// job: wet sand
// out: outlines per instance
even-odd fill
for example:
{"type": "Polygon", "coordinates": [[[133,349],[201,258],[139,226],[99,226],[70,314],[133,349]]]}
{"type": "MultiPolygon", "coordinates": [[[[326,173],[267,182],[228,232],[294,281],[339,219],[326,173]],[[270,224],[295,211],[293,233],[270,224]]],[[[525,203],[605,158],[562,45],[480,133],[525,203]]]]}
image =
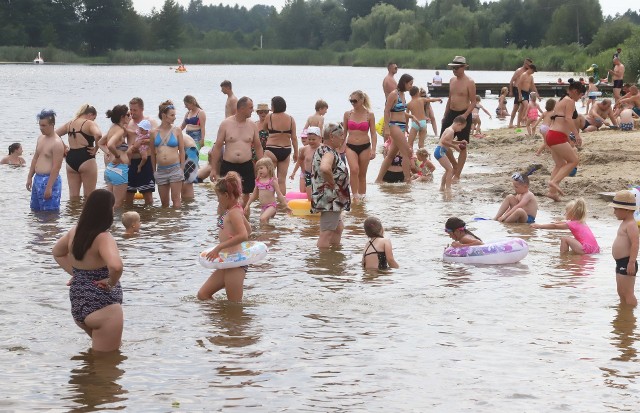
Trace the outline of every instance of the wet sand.
{"type": "Polygon", "coordinates": [[[632,185],[640,185],[640,180],[635,172],[640,164],[640,151],[634,147],[640,136],[640,130],[625,132],[610,129],[581,134],[583,144],[579,151],[580,163],[575,177],[567,177],[560,185],[565,194],[560,202],[555,202],[545,196],[548,191],[547,183],[554,165],[550,152],[536,156],[535,152],[543,141],[540,134],[534,137],[527,136],[526,128],[518,129],[504,128],[486,131],[486,138],[472,138],[469,158],[473,162],[486,167],[491,172],[473,173],[463,173],[462,185],[479,188],[478,197],[489,202],[499,203],[507,193],[512,193],[510,177],[513,172],[524,171],[532,164],[541,164],[542,168],[529,177],[531,182],[530,189],[537,196],[540,203],[540,209],[544,209],[555,216],[563,214],[565,205],[568,201],[581,196],[585,198],[589,209],[589,218],[611,217],[611,208],[607,206],[609,201],[600,196],[600,192],[613,192],[627,188],[632,185]]]}

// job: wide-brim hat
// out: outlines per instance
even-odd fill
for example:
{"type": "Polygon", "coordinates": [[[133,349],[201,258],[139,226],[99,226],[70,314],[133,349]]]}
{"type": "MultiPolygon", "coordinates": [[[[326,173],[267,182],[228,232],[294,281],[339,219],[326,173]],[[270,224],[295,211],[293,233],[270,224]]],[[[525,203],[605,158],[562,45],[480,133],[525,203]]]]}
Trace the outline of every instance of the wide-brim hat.
{"type": "Polygon", "coordinates": [[[634,195],[631,191],[625,190],[616,192],[612,202],[608,205],[615,208],[631,210],[636,210],[637,208],[636,199],[634,195]]]}
{"type": "Polygon", "coordinates": [[[257,106],[256,111],[269,111],[270,109],[269,105],[265,103],[259,103],[257,106]]]}
{"type": "Polygon", "coordinates": [[[462,56],[455,56],[455,57],[452,62],[447,65],[451,67],[464,66],[468,66],[466,62],[466,58],[462,56]]]}

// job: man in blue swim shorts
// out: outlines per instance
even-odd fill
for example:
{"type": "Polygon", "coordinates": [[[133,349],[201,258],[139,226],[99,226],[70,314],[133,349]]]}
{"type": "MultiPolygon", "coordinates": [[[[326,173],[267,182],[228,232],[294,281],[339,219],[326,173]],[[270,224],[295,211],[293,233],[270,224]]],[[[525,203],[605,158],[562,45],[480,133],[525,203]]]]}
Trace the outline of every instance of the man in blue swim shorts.
{"type": "Polygon", "coordinates": [[[60,209],[61,187],[61,179],[59,173],[64,157],[65,146],[62,140],[55,132],[55,119],[56,113],[52,110],[42,110],[37,116],[41,133],[37,141],[35,154],[32,160],[26,184],[27,190],[31,191],[31,201],[30,206],[33,211],[57,211],[60,209]]]}

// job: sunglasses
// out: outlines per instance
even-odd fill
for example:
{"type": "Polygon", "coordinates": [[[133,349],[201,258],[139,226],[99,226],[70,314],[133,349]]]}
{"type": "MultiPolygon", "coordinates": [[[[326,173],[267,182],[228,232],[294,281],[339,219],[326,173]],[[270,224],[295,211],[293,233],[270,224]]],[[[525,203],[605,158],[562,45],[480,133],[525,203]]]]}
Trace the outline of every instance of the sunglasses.
{"type": "Polygon", "coordinates": [[[349,99],[349,101],[351,104],[355,104],[359,101],[356,99],[349,99]]]}
{"type": "Polygon", "coordinates": [[[269,112],[269,110],[257,110],[256,113],[261,114],[268,114],[269,112]]]}

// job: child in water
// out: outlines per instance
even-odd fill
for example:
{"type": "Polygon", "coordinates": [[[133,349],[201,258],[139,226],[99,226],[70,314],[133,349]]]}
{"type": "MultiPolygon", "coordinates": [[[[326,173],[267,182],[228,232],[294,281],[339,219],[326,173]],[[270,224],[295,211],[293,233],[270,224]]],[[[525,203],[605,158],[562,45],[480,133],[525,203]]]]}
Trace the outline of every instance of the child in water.
{"type": "Polygon", "coordinates": [[[25,166],[26,162],[22,156],[23,151],[22,147],[20,143],[14,143],[9,146],[8,151],[8,156],[3,157],[0,164],[4,164],[16,166],[25,166]]]}
{"type": "Polygon", "coordinates": [[[369,240],[364,249],[363,253],[362,264],[365,269],[378,269],[399,268],[398,264],[394,259],[391,241],[384,238],[384,230],[381,222],[378,218],[372,217],[368,217],[364,222],[364,226],[365,232],[369,240]]]}
{"type": "Polygon", "coordinates": [[[508,112],[506,104],[508,92],[508,88],[506,87],[502,87],[500,95],[498,101],[498,106],[496,109],[496,115],[498,119],[503,119],[507,116],[510,116],[509,112],[508,112]]]}
{"type": "Polygon", "coordinates": [[[125,230],[124,236],[128,237],[136,235],[139,231],[141,226],[141,221],[140,216],[137,212],[133,211],[128,211],[124,213],[123,212],[121,220],[125,230]]]}
{"type": "Polygon", "coordinates": [[[281,191],[277,179],[274,177],[275,173],[275,168],[270,158],[265,157],[258,160],[256,164],[257,173],[257,177],[255,181],[255,187],[244,209],[247,216],[252,202],[259,198],[261,206],[260,224],[268,224],[270,219],[274,217],[277,211],[277,205],[276,198],[285,205],[287,205],[286,200],[281,191]]]}
{"type": "MultiPolygon", "coordinates": [[[[216,181],[215,189],[221,214],[217,220],[217,226],[219,230],[219,243],[207,255],[207,259],[212,260],[216,259],[221,252],[232,253],[241,251],[241,243],[248,240],[251,230],[250,224],[245,217],[240,202],[242,188],[241,179],[237,172],[231,171],[222,178],[216,181]]],[[[198,291],[197,296],[199,300],[210,300],[216,292],[224,288],[229,301],[241,302],[243,295],[243,284],[248,266],[215,270],[198,291]]]]}
{"type": "Polygon", "coordinates": [[[311,125],[307,130],[307,145],[300,149],[298,156],[298,160],[289,178],[292,180],[296,175],[297,168],[302,168],[300,175],[300,192],[307,192],[307,200],[311,201],[311,162],[313,159],[313,155],[320,145],[321,141],[320,134],[320,128],[311,125]]]}
{"type": "Polygon", "coordinates": [[[464,221],[456,217],[452,217],[447,220],[445,224],[445,231],[453,241],[450,246],[456,248],[464,246],[479,245],[483,245],[482,240],[466,228],[466,225],[464,221]]]}
{"type": "MultiPolygon", "coordinates": [[[[151,124],[149,120],[144,119],[137,125],[138,127],[136,130],[136,142],[143,141],[141,140],[149,139],[149,132],[151,128],[151,124]]],[[[146,163],[148,159],[149,153],[149,149],[148,145],[140,145],[138,150],[140,154],[141,159],[140,163],[138,167],[138,173],[140,173],[143,167],[146,163]]]]}
{"type": "Polygon", "coordinates": [[[533,193],[529,190],[529,175],[539,168],[537,164],[525,173],[514,173],[511,178],[515,194],[507,195],[503,201],[494,219],[495,220],[506,223],[533,223],[537,214],[538,206],[537,199],[533,193]]]}
{"type": "Polygon", "coordinates": [[[619,295],[621,303],[633,306],[637,306],[637,300],[634,293],[634,288],[637,271],[637,260],[639,245],[639,231],[634,214],[636,210],[636,201],[633,193],[625,190],[616,193],[610,206],[614,207],[614,214],[617,219],[622,221],[618,229],[617,234],[612,246],[612,253],[613,257],[616,262],[616,275],[617,291],[619,295]]]}
{"type": "Polygon", "coordinates": [[[455,141],[453,140],[455,133],[463,130],[466,125],[466,118],[462,116],[457,116],[454,120],[451,126],[444,130],[439,142],[434,151],[434,156],[445,170],[441,183],[440,191],[450,191],[454,171],[453,166],[447,156],[447,150],[455,150],[459,151],[466,147],[466,141],[455,141]]]}
{"type": "Polygon", "coordinates": [[[413,177],[413,181],[433,181],[433,171],[435,170],[435,166],[433,164],[430,160],[430,156],[429,151],[424,147],[417,149],[416,154],[412,159],[412,170],[416,171],[413,177]]]}
{"type": "Polygon", "coordinates": [[[546,144],[546,136],[549,129],[552,121],[551,117],[554,113],[554,110],[556,103],[555,99],[548,99],[545,104],[545,111],[539,119],[534,127],[534,132],[539,124],[539,129],[543,139],[543,141],[541,145],[536,152],[536,155],[541,155],[544,150],[549,148],[546,144]]]}
{"type": "Polygon", "coordinates": [[[476,103],[474,108],[472,112],[472,120],[471,133],[476,137],[483,137],[481,130],[481,121],[479,111],[483,110],[491,119],[492,117],[489,111],[488,112],[481,103],[481,97],[478,95],[476,95],[476,103]]]}
{"type": "Polygon", "coordinates": [[[527,119],[526,124],[528,136],[535,136],[535,127],[539,118],[539,115],[543,114],[538,102],[537,95],[535,92],[530,92],[530,100],[527,113],[527,119]]]}
{"type": "Polygon", "coordinates": [[[569,229],[574,237],[568,236],[561,238],[560,251],[562,253],[572,251],[579,255],[588,254],[595,254],[600,252],[598,244],[591,230],[585,222],[587,211],[585,202],[583,198],[579,198],[570,202],[566,205],[565,214],[566,221],[559,221],[548,224],[532,224],[531,227],[538,229],[569,229]]]}

